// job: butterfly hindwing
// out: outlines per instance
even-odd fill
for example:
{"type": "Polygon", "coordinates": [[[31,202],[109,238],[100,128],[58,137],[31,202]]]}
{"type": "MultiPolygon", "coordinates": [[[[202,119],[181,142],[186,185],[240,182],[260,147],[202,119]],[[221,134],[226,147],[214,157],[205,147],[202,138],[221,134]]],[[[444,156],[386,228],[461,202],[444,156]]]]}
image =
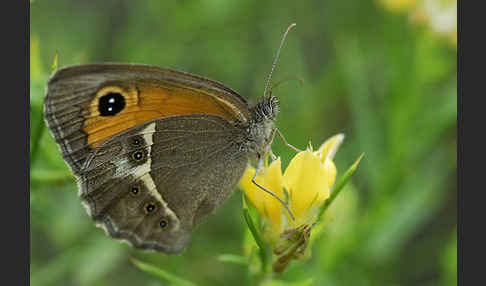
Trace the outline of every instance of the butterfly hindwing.
{"type": "Polygon", "coordinates": [[[220,117],[212,115],[180,115],[151,121],[117,135],[97,147],[87,159],[84,169],[80,171],[80,196],[86,204],[92,218],[105,228],[111,236],[128,240],[136,247],[160,250],[168,253],[179,252],[186,244],[194,227],[224,201],[231,193],[247,165],[248,160],[247,155],[241,148],[246,139],[244,130],[220,117]]]}

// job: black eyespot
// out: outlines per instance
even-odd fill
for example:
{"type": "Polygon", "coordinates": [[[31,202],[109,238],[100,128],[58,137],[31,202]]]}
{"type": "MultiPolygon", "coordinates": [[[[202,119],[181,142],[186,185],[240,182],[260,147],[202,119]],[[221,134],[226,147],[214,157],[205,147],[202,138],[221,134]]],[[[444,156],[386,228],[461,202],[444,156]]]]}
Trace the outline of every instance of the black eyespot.
{"type": "Polygon", "coordinates": [[[140,146],[142,142],[141,141],[139,138],[135,137],[134,139],[133,137],[131,144],[134,146],[140,146]]]}
{"type": "Polygon", "coordinates": [[[98,105],[99,112],[101,116],[113,116],[115,115],[124,109],[125,105],[125,100],[121,93],[111,93],[111,92],[101,97],[100,97],[98,105]]]}
{"type": "Polygon", "coordinates": [[[145,155],[143,151],[139,150],[132,153],[132,159],[136,161],[139,161],[144,159],[145,155]]]}
{"type": "Polygon", "coordinates": [[[147,214],[150,213],[151,213],[156,210],[156,205],[153,203],[149,203],[145,205],[145,210],[147,214]]]}
{"type": "Polygon", "coordinates": [[[140,187],[136,186],[132,187],[131,186],[130,193],[134,196],[136,196],[140,194],[140,187]]]}
{"type": "Polygon", "coordinates": [[[167,220],[163,219],[162,219],[159,224],[161,228],[165,228],[169,225],[168,224],[167,220]]]}

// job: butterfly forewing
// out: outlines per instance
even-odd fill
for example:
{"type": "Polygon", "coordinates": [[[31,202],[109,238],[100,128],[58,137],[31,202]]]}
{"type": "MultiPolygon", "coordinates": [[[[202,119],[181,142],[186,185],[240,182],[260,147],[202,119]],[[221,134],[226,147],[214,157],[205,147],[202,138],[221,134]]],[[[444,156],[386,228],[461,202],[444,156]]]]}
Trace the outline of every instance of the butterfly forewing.
{"type": "Polygon", "coordinates": [[[246,100],[230,89],[214,81],[194,75],[153,66],[133,64],[93,64],[67,67],[56,71],[49,81],[44,107],[44,117],[56,141],[60,146],[63,156],[76,175],[83,168],[87,157],[100,144],[116,135],[139,125],[156,119],[185,114],[209,114],[216,115],[230,122],[245,122],[250,118],[246,100]]]}

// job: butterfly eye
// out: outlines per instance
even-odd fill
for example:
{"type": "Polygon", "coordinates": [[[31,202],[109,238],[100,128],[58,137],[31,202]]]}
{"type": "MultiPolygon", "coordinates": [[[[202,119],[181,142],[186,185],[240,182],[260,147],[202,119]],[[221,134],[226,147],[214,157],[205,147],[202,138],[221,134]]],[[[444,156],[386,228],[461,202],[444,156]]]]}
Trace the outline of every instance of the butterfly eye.
{"type": "Polygon", "coordinates": [[[132,187],[131,186],[130,193],[134,196],[138,196],[140,193],[140,187],[136,186],[132,187]]]}
{"type": "Polygon", "coordinates": [[[169,225],[168,224],[167,220],[163,219],[162,219],[159,224],[161,228],[165,228],[169,225]]]}
{"type": "Polygon", "coordinates": [[[146,213],[146,214],[153,213],[156,209],[156,205],[153,203],[149,203],[147,204],[146,204],[144,209],[146,213]]]}
{"type": "Polygon", "coordinates": [[[132,153],[132,159],[136,161],[139,161],[144,159],[145,155],[143,151],[139,150],[132,153]]]}

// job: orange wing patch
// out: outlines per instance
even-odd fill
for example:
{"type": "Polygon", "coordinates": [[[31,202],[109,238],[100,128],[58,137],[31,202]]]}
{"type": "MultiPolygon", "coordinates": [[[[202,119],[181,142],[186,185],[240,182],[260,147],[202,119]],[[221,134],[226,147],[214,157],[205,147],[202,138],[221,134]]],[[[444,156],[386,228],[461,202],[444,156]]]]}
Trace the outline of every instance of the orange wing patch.
{"type": "Polygon", "coordinates": [[[196,90],[185,89],[178,87],[141,86],[137,87],[107,86],[98,91],[94,99],[90,102],[83,130],[88,134],[88,143],[93,149],[104,141],[123,131],[148,121],[152,120],[176,115],[193,114],[207,114],[216,115],[232,121],[240,117],[241,112],[238,111],[234,105],[220,98],[206,94],[196,90]],[[108,115],[100,113],[100,99],[109,94],[119,94],[123,97],[124,103],[119,112],[114,115],[108,115]]]}

